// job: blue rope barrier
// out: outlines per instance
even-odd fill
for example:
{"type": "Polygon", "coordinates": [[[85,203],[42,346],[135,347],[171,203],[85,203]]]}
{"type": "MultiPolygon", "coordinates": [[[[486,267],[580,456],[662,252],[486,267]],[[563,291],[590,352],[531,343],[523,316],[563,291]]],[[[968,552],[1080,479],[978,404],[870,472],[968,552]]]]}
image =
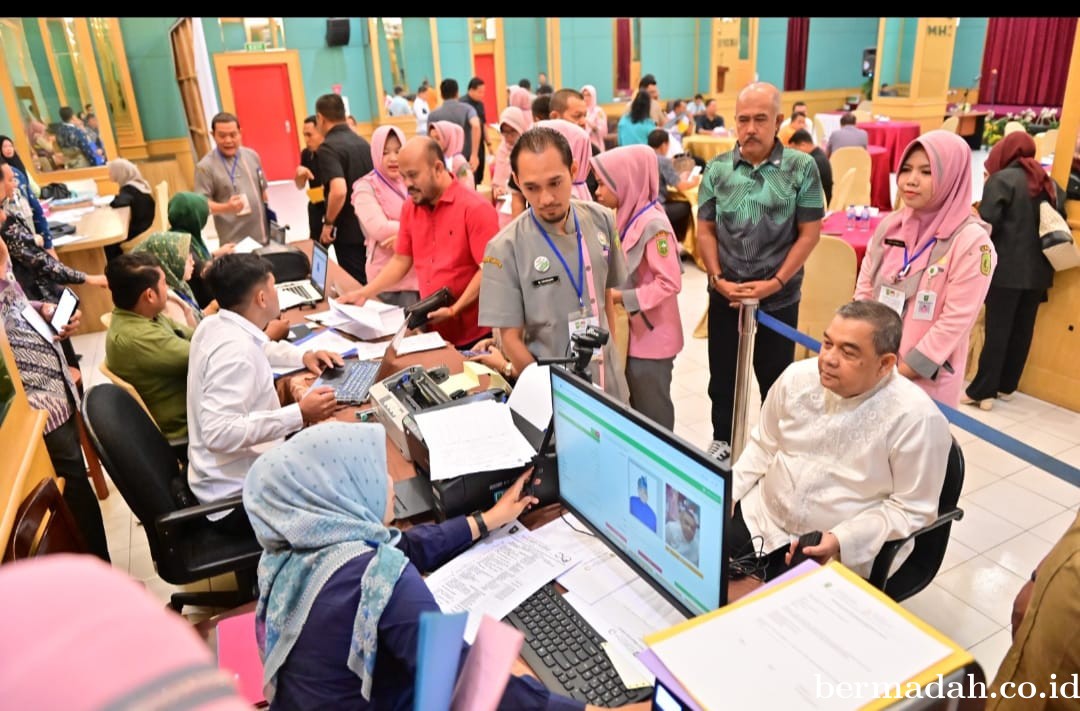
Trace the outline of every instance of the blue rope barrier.
{"type": "MultiPolygon", "coordinates": [[[[934,401],[949,422],[1013,455],[1022,460],[1076,486],[1080,486],[1080,470],[1029,445],[985,424],[974,418],[942,403],[934,401]]],[[[821,343],[807,335],[800,332],[759,309],[756,314],[758,322],[779,334],[815,352],[820,352],[821,343]]]]}

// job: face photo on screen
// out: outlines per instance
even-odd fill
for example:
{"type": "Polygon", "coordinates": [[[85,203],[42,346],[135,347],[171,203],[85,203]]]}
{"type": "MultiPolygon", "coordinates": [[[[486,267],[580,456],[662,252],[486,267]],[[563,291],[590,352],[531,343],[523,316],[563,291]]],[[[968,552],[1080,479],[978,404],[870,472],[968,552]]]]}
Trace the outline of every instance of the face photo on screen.
{"type": "Polygon", "coordinates": [[[666,490],[665,542],[671,550],[695,568],[699,565],[700,517],[700,506],[669,485],[666,490]]]}
{"type": "Polygon", "coordinates": [[[629,465],[628,481],[630,489],[629,508],[631,515],[649,530],[654,533],[658,532],[658,521],[656,512],[660,502],[659,494],[660,490],[658,482],[656,478],[647,474],[645,470],[631,461],[629,465]]]}

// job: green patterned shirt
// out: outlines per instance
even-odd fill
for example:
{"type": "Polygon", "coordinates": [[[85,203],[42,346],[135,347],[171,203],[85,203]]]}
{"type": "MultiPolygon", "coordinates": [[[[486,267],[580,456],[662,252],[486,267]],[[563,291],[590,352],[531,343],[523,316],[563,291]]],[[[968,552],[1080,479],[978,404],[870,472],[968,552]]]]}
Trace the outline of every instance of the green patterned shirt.
{"type": "MultiPolygon", "coordinates": [[[[719,259],[725,280],[736,282],[770,279],[776,274],[798,236],[798,224],[821,220],[824,216],[824,199],[819,173],[812,157],[797,150],[785,148],[777,141],[769,158],[756,168],[742,157],[738,147],[711,160],[707,166],[699,188],[699,220],[715,222],[719,259]]],[[[802,268],[779,291],[762,302],[765,310],[775,310],[798,302],[801,297],[802,268]]]]}

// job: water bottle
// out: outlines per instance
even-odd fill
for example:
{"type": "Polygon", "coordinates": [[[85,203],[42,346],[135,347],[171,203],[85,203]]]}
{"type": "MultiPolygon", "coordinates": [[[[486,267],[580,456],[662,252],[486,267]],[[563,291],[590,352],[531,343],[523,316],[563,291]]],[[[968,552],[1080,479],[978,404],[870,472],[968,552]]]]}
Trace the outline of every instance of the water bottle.
{"type": "Polygon", "coordinates": [[[856,213],[855,206],[851,205],[848,205],[846,211],[846,229],[851,230],[855,228],[856,224],[856,213]]]}
{"type": "Polygon", "coordinates": [[[870,216],[868,207],[863,206],[861,211],[859,215],[859,229],[862,231],[868,231],[870,222],[870,216]]]}

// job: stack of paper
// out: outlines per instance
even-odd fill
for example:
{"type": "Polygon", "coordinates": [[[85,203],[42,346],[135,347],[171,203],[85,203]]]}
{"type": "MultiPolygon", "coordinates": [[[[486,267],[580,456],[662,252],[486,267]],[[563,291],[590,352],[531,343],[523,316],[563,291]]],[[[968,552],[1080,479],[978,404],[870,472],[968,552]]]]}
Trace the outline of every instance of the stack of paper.
{"type": "Polygon", "coordinates": [[[490,400],[482,400],[437,410],[418,413],[413,416],[429,451],[431,480],[436,481],[463,475],[511,468],[529,464],[536,452],[514,424],[511,411],[507,405],[490,400]]]}
{"type": "Polygon", "coordinates": [[[405,321],[404,310],[399,307],[371,300],[367,301],[363,306],[345,304],[329,298],[330,309],[340,318],[334,326],[364,340],[373,340],[394,334],[405,321]]]}
{"type": "Polygon", "coordinates": [[[263,245],[251,237],[247,236],[235,244],[234,251],[235,253],[242,254],[251,253],[263,247],[263,245]]]}
{"type": "Polygon", "coordinates": [[[446,342],[438,332],[432,331],[402,338],[400,342],[395,349],[397,355],[403,355],[441,348],[445,346],[446,342]]]}
{"type": "Polygon", "coordinates": [[[751,708],[760,704],[762,689],[767,689],[770,703],[778,708],[806,708],[842,711],[880,706],[886,694],[903,695],[914,685],[923,685],[972,661],[963,649],[921,621],[839,563],[834,562],[748,598],[645,639],[656,659],[691,698],[693,705],[706,711],[725,708],[751,708]]]}

